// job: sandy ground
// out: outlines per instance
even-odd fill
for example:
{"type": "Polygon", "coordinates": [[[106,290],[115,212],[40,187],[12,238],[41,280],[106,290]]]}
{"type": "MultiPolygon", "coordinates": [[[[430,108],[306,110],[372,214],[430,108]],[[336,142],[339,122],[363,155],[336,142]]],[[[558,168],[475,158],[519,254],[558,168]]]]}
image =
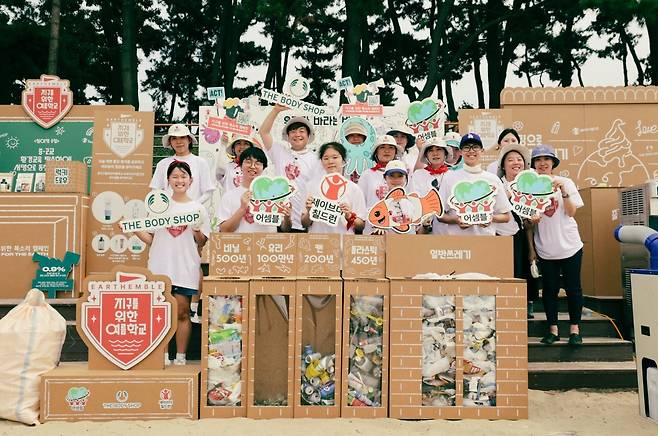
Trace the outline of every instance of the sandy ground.
{"type": "Polygon", "coordinates": [[[195,421],[182,420],[150,421],[77,422],[73,423],[51,422],[35,427],[30,427],[6,421],[0,421],[0,434],[13,436],[26,435],[84,435],[95,434],[125,436],[152,434],[181,436],[188,435],[285,435],[306,435],[339,436],[348,435],[420,435],[425,434],[476,435],[537,435],[541,436],[620,435],[629,436],[658,435],[658,424],[639,416],[637,392],[593,392],[579,391],[557,392],[530,391],[530,419],[526,421],[482,421],[474,420],[452,421],[404,421],[389,419],[366,420],[354,419],[311,420],[307,419],[250,420],[241,418],[220,420],[210,419],[195,421]]]}

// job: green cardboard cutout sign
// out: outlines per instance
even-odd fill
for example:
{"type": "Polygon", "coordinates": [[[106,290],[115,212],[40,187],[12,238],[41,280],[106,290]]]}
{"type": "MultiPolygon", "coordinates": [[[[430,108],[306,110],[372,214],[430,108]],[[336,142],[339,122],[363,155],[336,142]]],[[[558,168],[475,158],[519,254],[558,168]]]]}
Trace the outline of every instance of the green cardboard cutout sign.
{"type": "Polygon", "coordinates": [[[33,253],[32,260],[39,263],[35,278],[32,282],[32,287],[48,293],[48,298],[56,298],[56,291],[72,290],[74,284],[72,279],[67,278],[73,266],[79,263],[80,255],[73,252],[67,251],[63,260],[52,258],[42,255],[37,252],[33,253]]]}

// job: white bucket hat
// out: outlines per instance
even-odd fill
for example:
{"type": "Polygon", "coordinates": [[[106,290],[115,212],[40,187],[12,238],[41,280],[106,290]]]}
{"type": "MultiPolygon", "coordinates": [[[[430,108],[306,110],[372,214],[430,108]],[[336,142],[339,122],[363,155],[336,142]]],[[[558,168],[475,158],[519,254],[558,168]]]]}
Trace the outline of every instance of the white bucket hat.
{"type": "Polygon", "coordinates": [[[530,150],[526,147],[522,145],[518,144],[508,144],[503,146],[498,156],[497,163],[497,174],[499,178],[503,176],[503,160],[508,153],[512,151],[518,152],[522,156],[524,160],[524,169],[529,169],[531,162],[531,154],[530,150]]]}
{"type": "Polygon", "coordinates": [[[312,143],[314,139],[314,131],[312,123],[305,117],[301,116],[295,116],[290,118],[283,128],[282,133],[282,139],[287,142],[288,138],[288,133],[287,133],[289,126],[295,123],[301,123],[308,127],[309,133],[308,144],[312,143]]]}
{"type": "Polygon", "coordinates": [[[171,148],[170,141],[170,137],[181,137],[188,136],[190,139],[192,144],[197,144],[197,140],[191,133],[188,127],[183,124],[174,124],[169,127],[167,134],[162,137],[162,143],[163,147],[167,148],[171,148]]]}
{"type": "Polygon", "coordinates": [[[446,159],[452,157],[452,147],[448,145],[446,141],[442,139],[436,138],[431,138],[430,140],[426,141],[422,148],[420,152],[420,156],[429,164],[429,160],[426,157],[426,153],[429,148],[434,147],[438,147],[444,149],[446,153],[446,159]]]}
{"type": "Polygon", "coordinates": [[[396,158],[402,155],[404,152],[403,148],[398,145],[394,137],[390,135],[382,135],[378,136],[375,142],[372,147],[371,152],[371,159],[376,161],[376,151],[379,146],[384,145],[393,145],[396,149],[396,158]]]}
{"type": "Polygon", "coordinates": [[[233,147],[235,143],[241,140],[248,142],[253,146],[257,146],[257,144],[252,137],[245,135],[234,135],[234,136],[230,138],[226,146],[226,153],[233,156],[234,152],[233,147]]]}

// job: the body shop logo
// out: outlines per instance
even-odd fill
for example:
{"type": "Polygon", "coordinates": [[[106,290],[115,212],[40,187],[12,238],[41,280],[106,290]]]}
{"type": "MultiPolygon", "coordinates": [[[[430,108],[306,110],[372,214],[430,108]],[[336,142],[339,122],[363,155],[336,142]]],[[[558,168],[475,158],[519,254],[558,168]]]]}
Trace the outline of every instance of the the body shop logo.
{"type": "Polygon", "coordinates": [[[105,402],[101,404],[104,409],[138,409],[142,407],[142,402],[128,402],[129,396],[128,391],[124,390],[120,390],[115,393],[115,398],[116,402],[105,402]]]}
{"type": "Polygon", "coordinates": [[[150,354],[165,338],[171,327],[171,305],[164,297],[165,281],[149,281],[143,274],[116,272],[116,281],[87,281],[88,296],[81,304],[79,320],[83,331],[94,347],[105,357],[120,368],[126,370],[136,365],[150,354]]]}
{"type": "Polygon", "coordinates": [[[27,80],[25,89],[22,93],[22,105],[26,113],[38,124],[43,128],[47,129],[58,123],[68,112],[71,108],[73,103],[73,94],[69,88],[69,81],[60,79],[58,76],[41,75],[40,79],[31,80],[27,80]]]}

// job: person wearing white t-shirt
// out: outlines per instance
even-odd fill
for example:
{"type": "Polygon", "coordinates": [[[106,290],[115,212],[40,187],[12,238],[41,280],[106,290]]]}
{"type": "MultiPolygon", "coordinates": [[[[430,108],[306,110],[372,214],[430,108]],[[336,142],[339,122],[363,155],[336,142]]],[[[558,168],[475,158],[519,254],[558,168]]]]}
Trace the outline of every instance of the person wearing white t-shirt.
{"type": "MultiPolygon", "coordinates": [[[[425,197],[432,188],[439,190],[449,169],[446,161],[452,154],[452,147],[448,146],[443,139],[433,138],[424,143],[420,153],[421,159],[425,166],[414,171],[410,191],[418,193],[421,198],[425,197]]],[[[419,233],[424,234],[428,233],[437,234],[447,234],[447,230],[448,224],[442,223],[436,219],[432,219],[424,223],[419,229],[419,233]]]]}
{"type": "Polygon", "coordinates": [[[226,152],[228,156],[232,157],[231,161],[218,163],[216,170],[216,180],[222,185],[224,194],[241,186],[242,177],[243,175],[239,159],[240,154],[249,147],[256,146],[254,138],[242,135],[234,135],[228,139],[226,147],[226,152]]]}
{"type": "Polygon", "coordinates": [[[401,160],[405,163],[406,167],[410,169],[414,168],[419,156],[419,144],[417,144],[414,136],[410,128],[402,123],[386,132],[386,134],[394,137],[399,147],[403,150],[401,160]]]}
{"type": "MultiPolygon", "coordinates": [[[[250,201],[252,197],[252,193],[249,189],[252,182],[255,178],[261,175],[268,164],[267,158],[263,150],[256,147],[249,147],[240,156],[240,160],[243,177],[240,186],[226,193],[222,199],[217,212],[217,217],[219,224],[220,232],[233,233],[246,233],[250,232],[261,233],[277,233],[277,227],[255,223],[252,215],[249,210],[250,201]]],[[[284,216],[283,222],[280,227],[283,232],[290,230],[290,209],[282,202],[277,208],[284,216]]]]}
{"type": "Polygon", "coordinates": [[[174,214],[192,212],[200,212],[202,218],[197,224],[176,226],[156,230],[152,233],[143,231],[134,232],[143,242],[150,245],[148,264],[148,268],[152,273],[165,275],[170,278],[172,286],[172,292],[177,302],[178,327],[176,333],[176,357],[174,361],[174,365],[186,365],[186,353],[191,331],[190,312],[190,298],[198,293],[201,276],[199,248],[205,243],[210,232],[210,228],[205,209],[202,204],[191,199],[187,194],[193,182],[192,173],[190,167],[186,162],[174,161],[168,167],[166,173],[172,193],[168,214],[174,214]]]}
{"type": "Polygon", "coordinates": [[[448,172],[439,190],[441,198],[445,199],[444,210],[444,215],[438,220],[449,225],[447,229],[448,234],[457,235],[495,235],[495,228],[492,224],[508,222],[511,218],[511,206],[500,179],[494,175],[483,170],[480,163],[483,152],[483,144],[478,134],[468,133],[461,138],[460,147],[463,158],[464,165],[462,169],[448,172]],[[473,181],[484,180],[495,188],[495,203],[493,213],[492,223],[473,225],[463,223],[448,201],[452,194],[453,187],[460,181],[473,181]]]}
{"type": "MultiPolygon", "coordinates": [[[[325,223],[312,221],[310,217],[310,211],[313,205],[313,198],[322,196],[320,190],[323,177],[317,177],[311,185],[310,190],[311,194],[307,198],[305,210],[301,217],[302,224],[309,229],[309,233],[331,233],[350,234],[361,233],[364,227],[364,221],[367,213],[363,194],[357,185],[348,179],[345,191],[339,202],[340,208],[342,213],[336,227],[325,223]]],[[[337,173],[342,175],[346,160],[346,148],[338,142],[330,142],[322,145],[319,151],[320,161],[324,170],[324,175],[337,173]]]]}
{"type": "MultiPolygon", "coordinates": [[[[392,160],[399,159],[403,152],[403,148],[398,145],[394,137],[387,135],[383,135],[378,137],[372,147],[371,158],[376,163],[373,167],[364,171],[359,178],[358,185],[364,195],[367,210],[375,204],[385,198],[388,192],[388,188],[384,176],[385,166],[392,160]]],[[[364,234],[370,234],[374,228],[368,223],[365,224],[364,234]]]]}
{"type": "MultiPolygon", "coordinates": [[[[520,137],[518,133],[515,129],[511,128],[507,128],[502,130],[498,137],[496,146],[494,150],[497,151],[502,150],[502,148],[508,145],[516,145],[520,144],[520,137]]],[[[497,159],[487,166],[487,171],[493,174],[497,174],[499,167],[497,159]]]]}
{"type": "MultiPolygon", "coordinates": [[[[537,280],[532,277],[530,265],[530,246],[533,245],[531,223],[521,217],[512,211],[512,219],[506,223],[494,224],[497,236],[513,236],[514,277],[526,280],[527,286],[527,315],[529,319],[534,318],[534,302],[538,297],[537,280]]],[[[496,162],[498,167],[497,174],[503,184],[508,198],[512,195],[510,186],[520,172],[529,169],[530,161],[530,150],[517,143],[510,143],[503,146],[496,162]]]]}
{"type": "Polygon", "coordinates": [[[551,204],[537,220],[534,230],[534,238],[536,254],[531,252],[531,258],[537,257],[543,280],[542,295],[549,331],[540,342],[549,345],[560,340],[558,328],[558,294],[560,287],[560,276],[562,276],[564,288],[567,294],[570,323],[569,345],[578,346],[582,344],[579,326],[583,304],[583,298],[580,277],[583,244],[580,237],[576,220],[574,218],[577,209],[585,205],[573,181],[566,177],[554,176],[553,172],[560,162],[552,148],[546,145],[539,145],[532,150],[531,164],[538,174],[551,176],[557,195],[551,199],[551,204]]]}
{"type": "Polygon", "coordinates": [[[174,156],[165,158],[159,161],[151,180],[149,187],[153,189],[160,189],[164,190],[170,195],[173,193],[167,179],[167,170],[172,162],[176,160],[187,163],[195,176],[187,194],[193,200],[203,203],[212,196],[212,194],[216,187],[206,160],[191,153],[192,145],[198,142],[186,126],[182,124],[174,124],[169,129],[167,134],[163,136],[162,143],[165,148],[171,148],[174,152],[174,156]]]}
{"type": "Polygon", "coordinates": [[[314,177],[321,172],[321,167],[316,153],[307,146],[314,141],[313,126],[309,120],[302,116],[292,116],[285,125],[282,134],[282,139],[288,142],[288,146],[281,142],[274,141],[271,132],[273,124],[279,114],[289,108],[276,104],[261,124],[259,132],[263,140],[263,148],[271,157],[278,175],[283,175],[296,185],[296,193],[290,197],[292,208],[292,232],[302,232],[307,231],[301,223],[301,219],[307,194],[307,186],[314,177]]]}

